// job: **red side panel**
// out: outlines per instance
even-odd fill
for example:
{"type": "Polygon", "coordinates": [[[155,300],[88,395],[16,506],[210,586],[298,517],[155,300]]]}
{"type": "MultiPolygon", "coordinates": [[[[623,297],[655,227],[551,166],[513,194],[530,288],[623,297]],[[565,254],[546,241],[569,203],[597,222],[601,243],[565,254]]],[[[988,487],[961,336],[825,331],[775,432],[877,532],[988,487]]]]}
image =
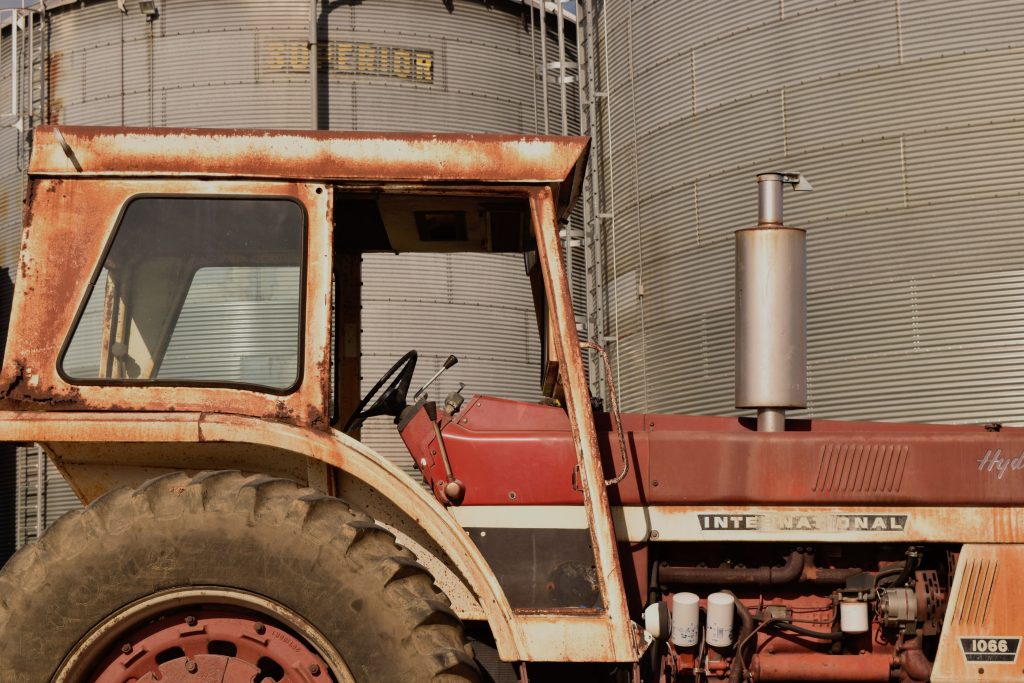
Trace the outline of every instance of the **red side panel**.
{"type": "MultiPolygon", "coordinates": [[[[526,403],[474,396],[466,402],[466,406],[453,422],[442,413],[442,434],[454,476],[466,484],[466,493],[461,505],[486,505],[513,504],[536,505],[564,504],[583,505],[583,495],[572,487],[576,456],[567,416],[561,409],[526,403]]],[[[402,433],[403,439],[438,499],[445,503],[437,485],[445,480],[445,471],[433,430],[425,411],[420,410],[402,433]]]]}
{"type": "MultiPolygon", "coordinates": [[[[804,504],[1003,505],[1024,503],[1024,429],[987,430],[979,426],[914,425],[800,421],[789,424],[793,431],[771,434],[752,432],[747,421],[735,418],[633,415],[623,415],[629,464],[629,475],[609,492],[612,504],[804,504]]],[[[582,504],[582,494],[574,488],[576,457],[567,417],[562,409],[486,397],[472,397],[454,423],[442,416],[442,433],[453,472],[467,487],[463,505],[533,505],[582,504]]],[[[445,475],[432,427],[422,410],[403,431],[403,438],[430,482],[444,481],[445,475]]],[[[622,468],[617,439],[607,414],[596,416],[607,477],[611,477],[622,468]]]]}

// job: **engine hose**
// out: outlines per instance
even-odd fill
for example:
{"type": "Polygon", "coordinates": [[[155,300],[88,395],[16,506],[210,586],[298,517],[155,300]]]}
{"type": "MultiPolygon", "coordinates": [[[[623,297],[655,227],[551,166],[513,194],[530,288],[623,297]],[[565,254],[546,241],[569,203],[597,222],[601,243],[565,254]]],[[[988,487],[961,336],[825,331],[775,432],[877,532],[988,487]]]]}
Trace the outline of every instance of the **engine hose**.
{"type": "MultiPolygon", "coordinates": [[[[648,587],[648,606],[656,602],[660,601],[660,591],[657,580],[658,562],[651,562],[651,568],[648,587]]],[[[657,673],[661,662],[661,649],[660,645],[657,641],[648,648],[648,661],[651,671],[657,673]]]]}
{"type": "Polygon", "coordinates": [[[894,585],[899,586],[905,585],[910,577],[916,569],[920,561],[920,555],[915,548],[912,547],[907,550],[907,559],[904,563],[903,570],[898,577],[894,585]]]}
{"type": "Polygon", "coordinates": [[[768,566],[751,568],[670,566],[666,563],[659,564],[659,583],[674,584],[761,585],[773,585],[786,584],[797,581],[800,577],[805,564],[805,557],[802,552],[794,551],[788,555],[785,564],[779,567],[768,566]]]}
{"type": "Polygon", "coordinates": [[[841,640],[844,636],[843,632],[837,631],[826,632],[805,628],[784,620],[780,620],[772,624],[773,627],[790,631],[797,634],[828,641],[836,641],[841,640]]]}
{"type": "Polygon", "coordinates": [[[734,602],[736,612],[741,622],[741,627],[738,635],[736,652],[730,668],[730,683],[741,683],[743,674],[743,664],[744,660],[741,648],[747,638],[754,628],[754,619],[750,612],[730,590],[722,590],[721,592],[731,596],[734,602]]]}
{"type": "Polygon", "coordinates": [[[889,566],[884,568],[877,573],[874,578],[874,583],[877,587],[882,581],[888,577],[902,574],[905,569],[906,564],[905,562],[894,566],[889,566]]]}

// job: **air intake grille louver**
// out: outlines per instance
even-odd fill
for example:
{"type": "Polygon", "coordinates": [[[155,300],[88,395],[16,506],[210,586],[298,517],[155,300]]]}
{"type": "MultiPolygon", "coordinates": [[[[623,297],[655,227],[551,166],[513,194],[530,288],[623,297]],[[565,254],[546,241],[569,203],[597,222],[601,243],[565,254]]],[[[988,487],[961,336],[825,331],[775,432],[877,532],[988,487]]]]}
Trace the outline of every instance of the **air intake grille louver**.
{"type": "Polygon", "coordinates": [[[825,444],[822,449],[818,473],[812,488],[816,492],[896,492],[900,490],[909,448],[905,445],[825,444]]]}
{"type": "Polygon", "coordinates": [[[964,572],[957,601],[956,622],[961,625],[981,625],[986,623],[987,616],[998,568],[998,563],[995,559],[980,558],[967,560],[964,568],[964,572]]]}

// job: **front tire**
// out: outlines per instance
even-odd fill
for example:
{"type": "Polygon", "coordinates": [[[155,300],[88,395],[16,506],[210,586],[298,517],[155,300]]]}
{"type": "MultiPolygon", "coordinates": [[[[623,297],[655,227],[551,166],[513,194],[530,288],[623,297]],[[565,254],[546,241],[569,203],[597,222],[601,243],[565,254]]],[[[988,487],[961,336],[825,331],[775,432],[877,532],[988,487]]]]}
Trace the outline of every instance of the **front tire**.
{"type": "Polygon", "coordinates": [[[20,550],[0,573],[0,683],[103,683],[130,680],[195,680],[194,674],[222,675],[225,681],[406,681],[478,681],[479,675],[460,623],[426,571],[384,530],[340,501],[285,480],[225,471],[189,476],[177,473],[151,480],[135,490],[120,489],[104,495],[85,510],[64,516],[37,543],[20,550]]]}

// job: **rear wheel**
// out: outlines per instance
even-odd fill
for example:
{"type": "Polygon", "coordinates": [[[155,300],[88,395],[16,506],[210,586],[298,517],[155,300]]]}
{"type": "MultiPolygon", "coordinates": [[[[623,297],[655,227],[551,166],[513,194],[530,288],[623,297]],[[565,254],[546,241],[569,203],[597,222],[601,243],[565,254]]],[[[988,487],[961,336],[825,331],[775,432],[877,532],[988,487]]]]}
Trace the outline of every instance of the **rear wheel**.
{"type": "Polygon", "coordinates": [[[87,509],[64,517],[37,542],[17,553],[0,575],[0,682],[100,683],[214,681],[222,683],[330,683],[380,681],[477,681],[479,676],[460,624],[428,573],[384,530],[340,501],[280,479],[219,471],[191,477],[179,473],[152,480],[134,491],[123,489],[106,494],[87,509]]]}

